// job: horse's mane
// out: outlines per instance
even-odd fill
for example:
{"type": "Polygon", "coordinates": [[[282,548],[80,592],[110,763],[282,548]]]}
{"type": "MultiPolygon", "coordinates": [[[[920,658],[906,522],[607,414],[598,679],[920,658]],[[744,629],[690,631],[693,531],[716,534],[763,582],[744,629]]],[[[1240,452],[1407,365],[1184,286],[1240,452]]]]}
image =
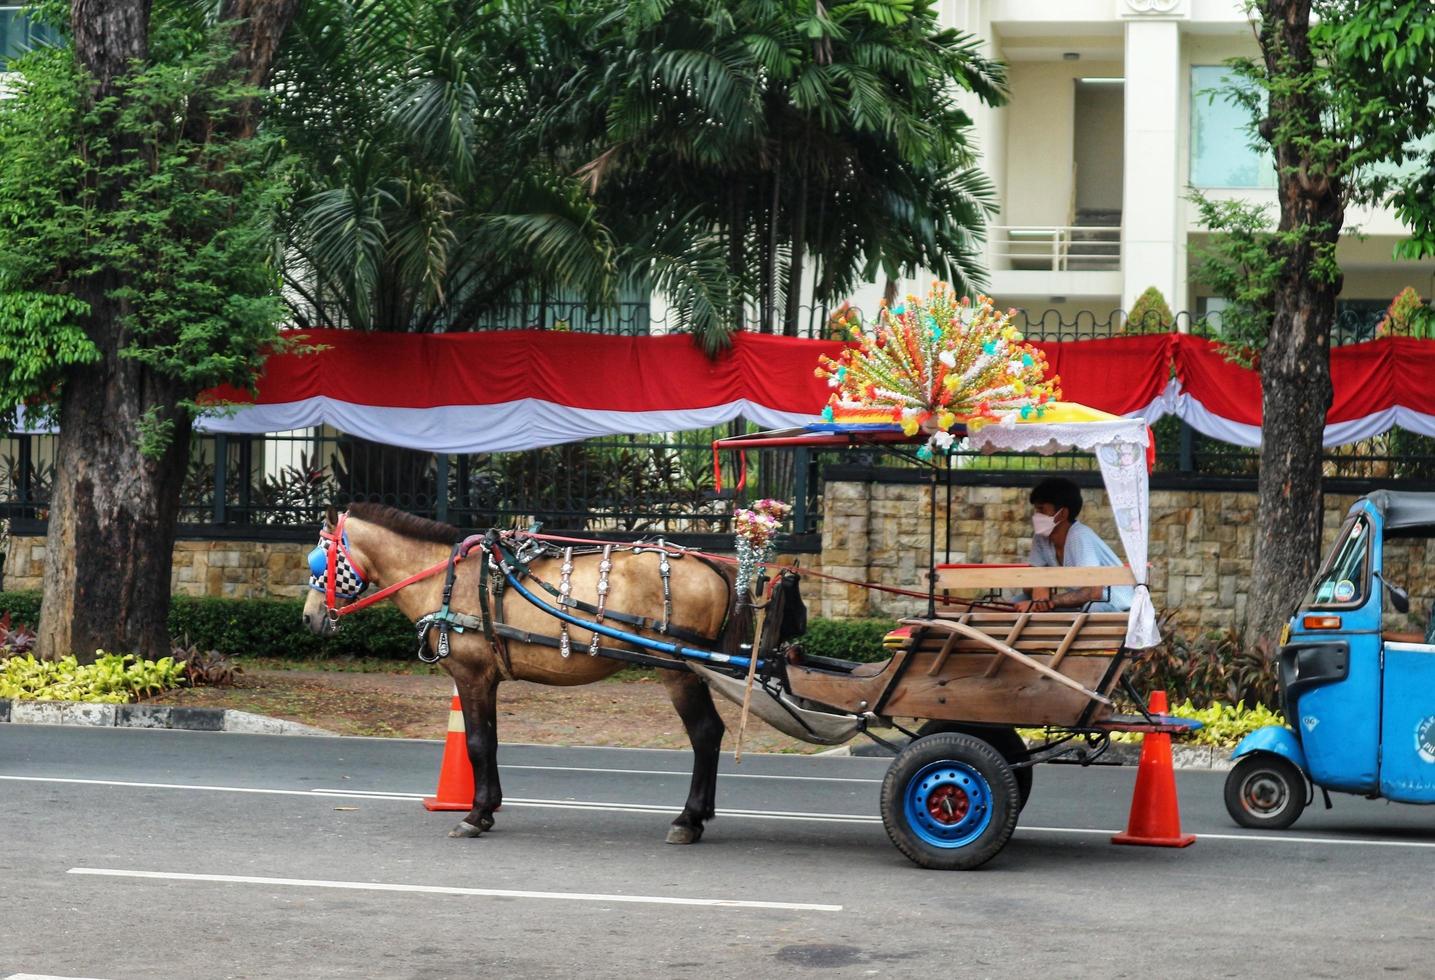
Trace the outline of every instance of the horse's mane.
{"type": "Polygon", "coordinates": [[[416,516],[387,505],[368,502],[353,502],[347,508],[350,517],[378,525],[401,535],[420,540],[452,545],[463,538],[463,532],[457,527],[444,523],[416,516]]]}

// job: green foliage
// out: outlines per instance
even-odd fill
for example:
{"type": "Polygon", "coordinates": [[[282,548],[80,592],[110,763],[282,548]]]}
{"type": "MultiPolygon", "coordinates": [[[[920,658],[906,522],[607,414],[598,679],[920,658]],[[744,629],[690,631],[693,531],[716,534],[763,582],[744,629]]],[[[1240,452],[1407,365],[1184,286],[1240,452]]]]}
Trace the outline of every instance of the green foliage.
{"type": "Polygon", "coordinates": [[[1313,7],[1320,20],[1311,29],[1311,44],[1330,73],[1328,117],[1330,138],[1323,146],[1340,162],[1338,172],[1348,176],[1353,201],[1391,207],[1411,233],[1395,247],[1395,258],[1412,260],[1435,255],[1435,6],[1425,0],[1319,0],[1313,7]]]}
{"type": "Polygon", "coordinates": [[[980,55],[980,41],[941,27],[936,0],[805,0],[779,5],[766,0],[574,0],[443,5],[411,0],[322,0],[303,6],[287,39],[277,81],[285,94],[270,122],[306,160],[288,246],[299,259],[285,274],[300,319],[314,315],[362,328],[461,329],[518,297],[577,297],[607,304],[623,289],[664,294],[675,320],[713,350],[753,311],[774,324],[784,304],[793,328],[797,302],[838,300],[863,278],[930,270],[963,288],[980,280],[982,229],[995,198],[970,145],[971,121],[957,103],[963,91],[995,105],[1003,100],[1004,69],[980,55]],[[805,256],[817,265],[804,279],[805,256]]]}
{"type": "Polygon", "coordinates": [[[1213,702],[1203,708],[1196,708],[1190,699],[1174,706],[1170,713],[1178,717],[1202,721],[1203,727],[1184,741],[1199,744],[1231,748],[1247,735],[1258,729],[1269,726],[1283,726],[1286,721],[1280,712],[1260,703],[1248,708],[1243,700],[1234,704],[1213,702]]]}
{"type": "MultiPolygon", "coordinates": [[[[1207,745],[1225,749],[1233,748],[1245,736],[1262,727],[1286,724],[1280,712],[1259,704],[1248,708],[1243,701],[1233,704],[1214,702],[1202,708],[1196,708],[1191,700],[1182,703],[1173,705],[1167,713],[1175,717],[1199,720],[1203,727],[1193,733],[1179,737],[1183,744],[1207,745]]],[[[1111,741],[1118,743],[1139,743],[1143,737],[1139,732],[1112,732],[1111,741]]],[[[1018,729],[1019,734],[1030,741],[1040,742],[1046,737],[1043,729],[1018,729]]]]}
{"type": "Polygon", "coordinates": [[[1191,199],[1197,206],[1202,224],[1213,233],[1206,244],[1191,249],[1195,264],[1191,279],[1204,284],[1230,304],[1221,311],[1219,335],[1222,351],[1229,359],[1248,367],[1256,365],[1265,346],[1273,318],[1275,292],[1285,265],[1281,245],[1300,233],[1275,231],[1268,206],[1237,200],[1212,200],[1193,190],[1191,199]]]}
{"type": "Polygon", "coordinates": [[[416,648],[413,625],[395,607],[384,605],[368,608],[345,617],[340,633],[327,639],[315,636],[302,626],[302,600],[196,598],[175,596],[168,620],[170,635],[183,637],[196,646],[232,657],[265,656],[294,658],[365,657],[404,659],[412,657],[416,648]]]}
{"type": "Polygon", "coordinates": [[[1203,707],[1220,702],[1244,701],[1254,705],[1278,706],[1279,692],[1275,661],[1258,650],[1248,650],[1235,630],[1211,631],[1193,637],[1178,631],[1167,630],[1162,644],[1134,659],[1126,672],[1137,691],[1166,690],[1172,703],[1188,700],[1203,707]]]}
{"type": "Polygon", "coordinates": [[[1394,297],[1376,331],[1377,337],[1404,336],[1422,339],[1435,339],[1435,313],[1424,302],[1415,287],[1406,287],[1394,297]]]}
{"type": "Polygon", "coordinates": [[[7,616],[12,623],[34,626],[38,624],[42,593],[35,591],[2,591],[0,595],[0,615],[7,616]]]}
{"type": "Polygon", "coordinates": [[[0,663],[0,698],[22,700],[124,703],[178,686],[183,681],[185,664],[167,656],[157,661],[141,660],[133,655],[106,654],[101,651],[93,664],[79,665],[73,655],[54,661],[39,661],[31,654],[9,658],[0,663]]]}
{"type": "Polygon", "coordinates": [[[1128,334],[1161,334],[1171,332],[1174,328],[1174,316],[1164,296],[1157,287],[1151,286],[1144,291],[1133,304],[1124,321],[1121,332],[1128,334]]]}
{"type": "MultiPolygon", "coordinates": [[[[413,656],[416,647],[413,626],[397,609],[384,603],[344,617],[344,628],[336,637],[320,638],[308,632],[301,623],[303,600],[238,599],[174,596],[168,617],[168,632],[188,647],[234,657],[263,656],[283,658],[374,657],[402,660],[413,656]]],[[[0,594],[0,612],[8,613],[17,622],[38,623],[40,594],[36,592],[4,592],[0,594]]]]}
{"type": "Polygon", "coordinates": [[[891,653],[883,648],[882,641],[884,636],[899,625],[892,619],[837,619],[815,618],[809,621],[807,632],[801,638],[801,649],[807,654],[861,662],[874,662],[890,659],[891,653]]]}
{"type": "MultiPolygon", "coordinates": [[[[120,78],[116,94],[90,105],[89,84],[67,47],[41,48],[11,63],[6,97],[0,105],[0,246],[0,405],[53,405],[74,368],[117,353],[180,385],[182,410],[195,411],[198,392],[220,383],[250,386],[282,313],[274,270],[272,217],[287,196],[284,183],[275,175],[276,140],[229,135],[226,119],[259,93],[224,78],[230,44],[224,32],[185,24],[156,10],[151,49],[156,58],[120,78]],[[101,295],[122,320],[113,325],[91,303],[101,295]],[[196,104],[208,107],[209,124],[195,128],[189,113],[196,104]]],[[[161,451],[173,431],[175,404],[150,404],[139,440],[148,455],[161,451]]]]}

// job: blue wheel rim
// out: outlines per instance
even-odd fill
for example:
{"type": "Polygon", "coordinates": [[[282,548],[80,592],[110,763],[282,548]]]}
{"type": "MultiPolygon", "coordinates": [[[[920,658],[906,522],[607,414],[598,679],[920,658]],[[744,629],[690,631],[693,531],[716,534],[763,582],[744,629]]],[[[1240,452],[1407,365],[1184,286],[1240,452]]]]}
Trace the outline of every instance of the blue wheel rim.
{"type": "Polygon", "coordinates": [[[943,849],[954,849],[966,846],[981,836],[991,822],[993,809],[991,788],[985,777],[973,767],[961,762],[947,760],[929,764],[908,781],[904,795],[904,813],[908,825],[916,836],[926,844],[943,849]]]}

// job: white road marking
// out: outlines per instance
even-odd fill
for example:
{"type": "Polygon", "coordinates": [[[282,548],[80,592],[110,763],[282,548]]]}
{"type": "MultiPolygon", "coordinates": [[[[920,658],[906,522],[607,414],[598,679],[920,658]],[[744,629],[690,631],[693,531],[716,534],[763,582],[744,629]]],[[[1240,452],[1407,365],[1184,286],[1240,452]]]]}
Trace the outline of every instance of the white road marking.
{"type": "MultiPolygon", "coordinates": [[[[674,805],[638,803],[522,798],[504,797],[503,806],[555,809],[588,809],[618,812],[671,813],[681,808],[674,805]]],[[[880,822],[880,817],[867,815],[827,813],[822,814],[793,811],[752,810],[728,808],[719,808],[717,815],[751,817],[760,819],[799,820],[845,823],[880,822]]],[[[312,794],[328,797],[353,797],[375,799],[420,800],[427,794],[397,793],[382,791],[359,791],[315,789],[312,794]]]]}
{"type": "Polygon", "coordinates": [[[66,977],[50,975],[41,975],[25,973],[17,973],[5,977],[4,980],[96,980],[96,978],[70,977],[66,977]]]}
{"type": "MultiPolygon", "coordinates": [[[[1306,837],[1275,834],[1242,834],[1197,832],[1197,840],[1203,839],[1263,843],[1303,843],[1357,846],[1435,848],[1435,841],[1399,841],[1353,838],[1317,837],[1306,837]]],[[[1110,836],[1116,834],[1117,830],[1028,826],[1019,825],[1015,833],[1030,832],[1110,836]]]]}
{"type": "MultiPolygon", "coordinates": [[[[277,795],[330,799],[364,799],[386,801],[417,801],[429,794],[354,791],[318,789],[312,790],[293,790],[196,784],[182,784],[34,776],[0,775],[0,780],[139,788],[277,795]]],[[[674,814],[682,808],[676,804],[614,803],[590,801],[505,798],[502,805],[507,806],[568,810],[579,809],[622,812],[674,814]]],[[[718,811],[720,816],[744,817],[758,819],[848,824],[880,822],[880,818],[866,815],[730,809],[725,808],[718,811]]]]}
{"type": "Polygon", "coordinates": [[[844,906],[838,905],[747,900],[566,892],[557,892],[368,882],[209,874],[179,873],[93,868],[70,868],[67,873],[77,875],[201,882],[232,883],[370,891],[399,892],[464,896],[537,899],[595,902],[609,904],[628,903],[796,911],[841,912],[844,906]]]}
{"type": "MultiPolygon", "coordinates": [[[[561,766],[521,765],[500,764],[500,770],[521,770],[635,775],[658,775],[691,778],[691,772],[658,770],[561,766]]],[[[870,784],[880,784],[883,779],[824,776],[799,776],[730,772],[718,772],[719,779],[748,779],[870,784]]]]}
{"type": "MultiPolygon", "coordinates": [[[[382,791],[355,791],[320,789],[304,790],[142,782],[56,777],[0,775],[0,780],[12,781],[257,794],[329,799],[341,798],[383,801],[416,801],[429,794],[382,791]]],[[[1428,849],[1435,848],[1435,841],[1385,840],[1362,838],[1293,836],[1276,833],[1242,834],[1201,832],[1198,838],[1254,843],[1295,843],[1428,849]]],[[[675,805],[589,801],[504,798],[504,806],[567,810],[577,809],[612,812],[672,814],[681,808],[675,805]]],[[[843,824],[880,823],[880,817],[871,815],[735,809],[718,809],[719,816],[769,820],[843,824]]],[[[1111,836],[1119,831],[1111,829],[1075,828],[1018,825],[1017,832],[1111,836]]]]}

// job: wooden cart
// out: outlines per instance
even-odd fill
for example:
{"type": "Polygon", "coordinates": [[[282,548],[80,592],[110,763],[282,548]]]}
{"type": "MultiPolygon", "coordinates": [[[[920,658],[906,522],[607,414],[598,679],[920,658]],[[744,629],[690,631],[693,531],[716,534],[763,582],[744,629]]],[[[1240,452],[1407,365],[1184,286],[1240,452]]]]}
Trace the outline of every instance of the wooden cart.
{"type": "MultiPolygon", "coordinates": [[[[892,842],[913,861],[928,868],[969,869],[984,863],[1003,848],[1032,789],[1032,765],[1069,755],[1089,764],[1107,747],[1112,731],[1186,732],[1200,724],[1167,716],[1114,714],[1113,697],[1135,647],[1151,646],[1158,638],[1145,581],[1128,567],[1042,568],[1009,565],[965,566],[937,564],[936,494],[942,481],[934,464],[929,545],[928,614],[907,621],[885,641],[891,657],[875,664],[850,662],[804,654],[801,637],[782,636],[778,625],[792,621],[783,606],[797,600],[795,578],[784,572],[768,592],[746,684],[728,672],[695,666],[717,693],[743,704],[780,730],[815,743],[836,744],[860,732],[884,742],[873,729],[895,728],[911,736],[905,747],[887,742],[896,755],[881,788],[881,813],[892,842]],[[1062,611],[1033,613],[1013,611],[1010,602],[939,602],[938,595],[983,593],[990,598],[1036,588],[1060,589],[1135,586],[1133,612],[1062,611]],[[1042,729],[1046,737],[1030,745],[1017,729],[1042,729]]],[[[965,433],[990,448],[1072,446],[1096,452],[1112,498],[1123,502],[1117,518],[1128,555],[1145,564],[1148,432],[1139,420],[1119,419],[1076,406],[1056,406],[1045,421],[965,433]]],[[[890,447],[913,441],[896,427],[822,425],[717,441],[715,449],[855,446],[890,447]]],[[[954,471],[948,459],[945,482],[950,514],[954,471]]]]}

